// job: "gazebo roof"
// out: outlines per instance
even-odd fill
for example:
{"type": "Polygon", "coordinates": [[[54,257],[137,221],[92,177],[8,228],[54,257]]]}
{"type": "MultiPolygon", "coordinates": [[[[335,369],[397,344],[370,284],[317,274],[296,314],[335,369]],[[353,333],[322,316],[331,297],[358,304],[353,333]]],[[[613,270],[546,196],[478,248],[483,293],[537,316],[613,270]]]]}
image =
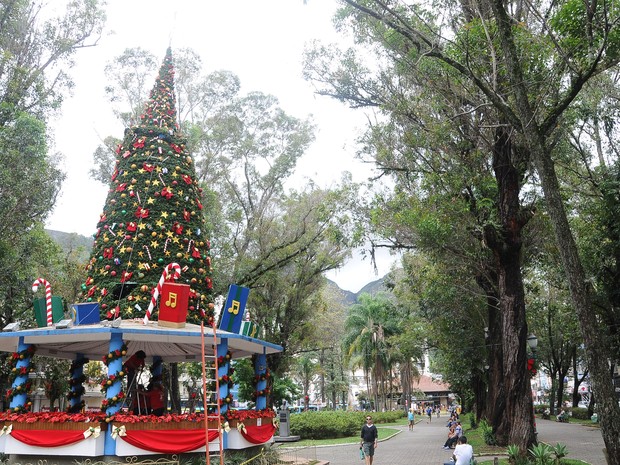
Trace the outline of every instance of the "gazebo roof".
{"type": "MultiPolygon", "coordinates": [[[[201,329],[199,325],[188,324],[182,328],[161,327],[155,321],[144,325],[141,321],[123,320],[118,328],[99,324],[69,327],[64,329],[58,329],[50,327],[30,329],[0,333],[0,351],[13,352],[17,350],[19,339],[23,337],[23,343],[36,345],[38,355],[74,360],[78,353],[92,360],[101,360],[110,350],[110,340],[113,334],[122,334],[122,338],[128,349],[128,356],[142,349],[149,356],[160,356],[165,362],[183,362],[200,361],[202,352],[201,329]]],[[[216,330],[217,344],[219,344],[222,338],[228,339],[228,346],[233,359],[244,358],[256,353],[272,354],[283,351],[281,346],[239,334],[216,330]]],[[[205,354],[213,356],[213,329],[205,327],[205,354]]]]}

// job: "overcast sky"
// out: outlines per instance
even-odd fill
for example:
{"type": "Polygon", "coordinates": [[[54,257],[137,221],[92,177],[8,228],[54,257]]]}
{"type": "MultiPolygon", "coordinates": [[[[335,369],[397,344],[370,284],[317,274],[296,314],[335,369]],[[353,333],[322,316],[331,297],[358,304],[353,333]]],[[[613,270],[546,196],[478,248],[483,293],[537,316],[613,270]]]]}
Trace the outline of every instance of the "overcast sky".
{"type": "MultiPolygon", "coordinates": [[[[92,154],[102,139],[109,135],[122,137],[124,128],[114,117],[104,94],[106,79],[103,71],[106,64],[129,47],[143,47],[162,60],[167,47],[178,48],[191,47],[199,53],[204,63],[203,74],[218,70],[228,70],[239,76],[244,92],[257,91],[275,95],[286,112],[300,118],[312,114],[318,127],[316,142],[299,162],[298,171],[324,187],[337,182],[344,171],[350,171],[356,181],[364,181],[370,174],[369,167],[354,159],[354,140],[364,124],[364,115],[350,110],[335,101],[314,95],[312,85],[301,78],[301,56],[305,44],[314,39],[329,42],[344,41],[332,28],[331,18],[337,7],[335,0],[309,0],[305,6],[303,0],[205,0],[200,2],[193,0],[132,0],[125,2],[111,1],[107,8],[108,17],[106,31],[96,47],[80,51],[76,57],[76,67],[71,71],[76,83],[72,96],[64,103],[61,117],[51,123],[55,133],[55,148],[65,156],[63,167],[68,175],[53,213],[47,223],[47,228],[90,236],[95,232],[100,212],[103,208],[108,187],[88,178],[88,171],[92,164],[92,154]]],[[[375,274],[369,262],[356,256],[343,270],[327,275],[342,288],[356,292],[367,283],[385,275],[393,260],[387,253],[379,257],[379,275],[375,274]]]]}

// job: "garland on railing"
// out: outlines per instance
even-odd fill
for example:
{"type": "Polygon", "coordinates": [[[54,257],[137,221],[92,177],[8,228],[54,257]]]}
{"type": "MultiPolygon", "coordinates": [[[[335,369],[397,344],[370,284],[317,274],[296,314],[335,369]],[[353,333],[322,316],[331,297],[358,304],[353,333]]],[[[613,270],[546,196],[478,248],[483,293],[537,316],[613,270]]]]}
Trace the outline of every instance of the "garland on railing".
{"type": "Polygon", "coordinates": [[[108,366],[110,362],[111,362],[120,358],[121,358],[127,354],[128,349],[127,345],[123,344],[120,349],[117,349],[108,353],[107,355],[104,355],[102,360],[105,365],[108,366]]]}

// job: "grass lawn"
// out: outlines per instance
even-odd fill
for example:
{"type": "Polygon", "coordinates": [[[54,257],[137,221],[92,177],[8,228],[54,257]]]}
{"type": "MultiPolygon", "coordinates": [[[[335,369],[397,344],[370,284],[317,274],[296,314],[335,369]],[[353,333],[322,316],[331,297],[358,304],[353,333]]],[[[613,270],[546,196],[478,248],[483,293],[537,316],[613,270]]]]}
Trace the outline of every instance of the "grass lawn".
{"type": "MultiPolygon", "coordinates": [[[[301,440],[291,444],[291,446],[297,447],[301,447],[313,445],[319,446],[328,445],[337,445],[344,444],[359,443],[360,439],[359,434],[352,436],[334,439],[312,440],[301,440]]],[[[383,424],[377,425],[377,429],[380,441],[392,436],[400,431],[399,429],[391,428],[383,424]]],[[[397,424],[389,424],[393,426],[397,424]]]]}

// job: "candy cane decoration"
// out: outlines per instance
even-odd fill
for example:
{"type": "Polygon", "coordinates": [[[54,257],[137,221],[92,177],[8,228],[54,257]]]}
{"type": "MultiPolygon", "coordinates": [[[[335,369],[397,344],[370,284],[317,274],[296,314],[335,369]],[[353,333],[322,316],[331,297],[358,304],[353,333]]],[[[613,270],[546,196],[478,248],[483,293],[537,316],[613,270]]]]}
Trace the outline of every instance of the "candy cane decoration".
{"type": "Polygon", "coordinates": [[[143,247],[147,252],[149,259],[150,260],[152,261],[152,259],[150,251],[147,245],[143,245],[143,247]]]}
{"type": "MultiPolygon", "coordinates": [[[[163,179],[162,173],[160,173],[162,172],[158,173],[158,176],[163,185],[166,186],[166,184],[164,180],[163,179]]],[[[161,147],[159,147],[159,150],[161,150],[161,147]]]]}
{"type": "Polygon", "coordinates": [[[181,272],[181,268],[179,264],[175,263],[169,263],[164,269],[159,281],[157,285],[153,291],[151,300],[146,312],[143,322],[146,325],[149,321],[152,311],[154,308],[165,281],[172,273],[172,279],[176,279],[180,276],[181,272]]]}
{"type": "Polygon", "coordinates": [[[194,240],[190,240],[188,244],[187,253],[189,253],[192,248],[193,244],[194,244],[194,240]]]}
{"type": "Polygon", "coordinates": [[[51,286],[48,281],[42,278],[38,278],[32,285],[32,291],[35,292],[38,290],[39,285],[45,285],[46,312],[47,316],[47,326],[53,326],[52,307],[52,295],[51,286]]]}
{"type": "Polygon", "coordinates": [[[167,247],[170,240],[171,242],[171,238],[169,237],[168,237],[165,242],[163,252],[164,250],[164,254],[167,251],[167,247]]]}

